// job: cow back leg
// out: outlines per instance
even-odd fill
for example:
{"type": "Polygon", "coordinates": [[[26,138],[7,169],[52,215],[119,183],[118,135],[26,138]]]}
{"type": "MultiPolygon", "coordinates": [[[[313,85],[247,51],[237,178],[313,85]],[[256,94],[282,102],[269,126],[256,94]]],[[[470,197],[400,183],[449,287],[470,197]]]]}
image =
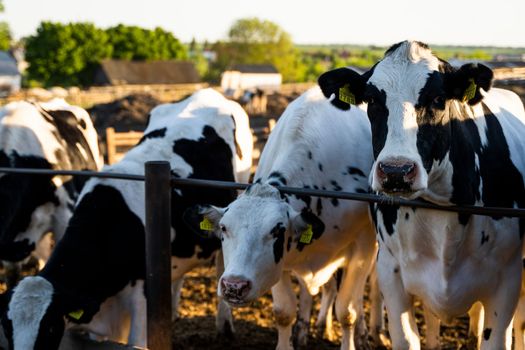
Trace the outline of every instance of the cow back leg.
{"type": "Polygon", "coordinates": [[[427,306],[424,306],[424,316],[426,327],[426,349],[431,350],[440,350],[440,321],[438,317],[433,314],[427,306]]]}
{"type": "MultiPolygon", "coordinates": [[[[228,305],[222,298],[223,297],[218,297],[218,301],[216,319],[216,329],[219,334],[228,338],[232,338],[234,334],[233,319],[231,309],[228,305]]],[[[217,280],[218,282],[224,271],[224,262],[223,257],[222,250],[219,250],[215,257],[216,272],[217,280]]]]}
{"type": "Polygon", "coordinates": [[[139,279],[133,287],[129,300],[130,318],[130,331],[128,339],[128,344],[140,347],[146,347],[147,337],[147,305],[144,293],[144,281],[139,279]]]}
{"type": "Polygon", "coordinates": [[[380,247],[377,264],[377,273],[379,285],[382,291],[389,291],[382,294],[387,311],[388,319],[388,328],[392,343],[392,350],[420,350],[420,344],[419,335],[414,315],[413,306],[413,298],[405,290],[401,278],[396,260],[390,254],[386,248],[380,247]]]}
{"type": "Polygon", "coordinates": [[[324,337],[332,342],[336,339],[336,335],[333,326],[333,306],[337,293],[337,284],[336,280],[334,276],[322,287],[322,294],[320,308],[318,316],[315,324],[316,328],[317,336],[324,337]]]}
{"type": "Polygon", "coordinates": [[[179,316],[178,312],[179,308],[181,291],[184,281],[183,277],[180,278],[175,279],[177,280],[172,280],[171,288],[172,296],[172,321],[175,321],[179,316]]]}
{"type": "Polygon", "coordinates": [[[468,312],[469,316],[469,324],[468,337],[467,348],[470,350],[474,350],[479,349],[480,345],[484,319],[484,312],[482,304],[479,302],[475,302],[468,312]]]}
{"type": "Polygon", "coordinates": [[[347,266],[344,270],[342,281],[337,296],[335,304],[337,318],[341,325],[343,335],[341,345],[341,350],[368,349],[368,335],[364,318],[363,309],[363,297],[366,280],[372,266],[376,250],[375,238],[371,231],[364,231],[359,234],[358,239],[353,245],[352,250],[347,266]]]}
{"type": "Polygon", "coordinates": [[[502,272],[499,285],[486,300],[482,300],[484,311],[484,323],[480,349],[483,350],[503,349],[510,350],[512,341],[512,321],[519,297],[521,285],[521,275],[522,265],[520,261],[509,262],[509,266],[502,272]]]}
{"type": "Polygon", "coordinates": [[[313,299],[309,292],[308,288],[304,285],[304,281],[299,277],[298,278],[300,287],[298,316],[294,326],[293,332],[294,336],[294,344],[298,347],[304,347],[307,345],[309,330],[313,300],[313,299]]]}
{"type": "Polygon", "coordinates": [[[284,272],[281,277],[278,283],[272,287],[273,307],[275,322],[278,332],[278,342],[276,350],[293,350],[292,339],[292,326],[295,320],[297,305],[297,299],[293,290],[290,274],[289,272],[284,272]]]}
{"type": "Polygon", "coordinates": [[[383,314],[383,300],[377,279],[377,275],[375,265],[371,271],[369,278],[370,294],[369,292],[370,306],[370,319],[369,326],[370,338],[376,348],[389,348],[391,345],[386,332],[383,314]]]}

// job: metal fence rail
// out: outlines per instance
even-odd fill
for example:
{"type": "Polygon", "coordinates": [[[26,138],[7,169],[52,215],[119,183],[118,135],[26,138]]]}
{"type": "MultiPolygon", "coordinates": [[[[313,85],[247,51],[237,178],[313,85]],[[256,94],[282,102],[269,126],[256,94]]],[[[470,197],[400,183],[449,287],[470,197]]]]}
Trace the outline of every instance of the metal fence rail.
{"type": "MultiPolygon", "coordinates": [[[[171,176],[169,163],[164,161],[145,162],[145,175],[139,175],[109,172],[82,171],[0,167],[0,173],[93,177],[137,181],[145,181],[146,187],[146,196],[145,201],[146,211],[145,236],[146,263],[146,286],[148,306],[148,347],[158,350],[171,349],[171,339],[170,326],[171,318],[170,277],[171,266],[169,248],[171,224],[170,211],[170,194],[172,188],[189,187],[202,187],[241,190],[248,188],[249,184],[220,181],[185,178],[179,178],[171,176]]],[[[525,209],[493,207],[467,206],[442,206],[419,200],[408,200],[396,197],[390,197],[364,193],[353,193],[338,191],[317,190],[283,186],[275,186],[280,192],[294,195],[311,196],[378,203],[383,205],[406,206],[485,216],[525,218],[525,209]]]]}

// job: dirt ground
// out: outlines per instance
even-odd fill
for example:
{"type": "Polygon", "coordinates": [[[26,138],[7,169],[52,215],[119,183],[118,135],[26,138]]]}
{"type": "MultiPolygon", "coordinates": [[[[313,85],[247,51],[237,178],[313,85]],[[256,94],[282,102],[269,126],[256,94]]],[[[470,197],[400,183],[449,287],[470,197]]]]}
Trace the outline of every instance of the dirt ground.
{"type": "MultiPolygon", "coordinates": [[[[271,294],[267,294],[248,307],[233,309],[234,318],[235,336],[233,340],[217,337],[215,330],[216,296],[216,286],[215,271],[213,267],[204,267],[195,270],[187,275],[182,292],[178,318],[173,324],[173,349],[196,350],[204,349],[209,350],[229,349],[234,350],[248,349],[259,350],[275,348],[277,341],[277,333],[273,326],[272,305],[271,294]]],[[[468,317],[463,317],[455,320],[453,324],[441,327],[442,350],[463,349],[466,343],[466,338],[468,327],[468,317]]],[[[341,332],[338,321],[334,321],[335,329],[339,340],[333,342],[314,336],[314,327],[315,317],[319,307],[320,297],[316,295],[313,316],[311,322],[311,332],[307,349],[318,350],[339,349],[341,332]]],[[[424,338],[424,329],[421,311],[418,307],[417,318],[421,333],[424,338]]],[[[369,308],[366,300],[365,305],[365,312],[369,308]]]]}

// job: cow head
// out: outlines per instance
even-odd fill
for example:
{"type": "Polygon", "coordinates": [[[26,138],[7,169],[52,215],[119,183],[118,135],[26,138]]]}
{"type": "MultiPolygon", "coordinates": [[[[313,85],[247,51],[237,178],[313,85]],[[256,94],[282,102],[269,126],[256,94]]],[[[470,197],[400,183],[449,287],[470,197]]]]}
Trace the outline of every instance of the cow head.
{"type": "MultiPolygon", "coordinates": [[[[59,203],[56,193],[57,188],[50,175],[12,174],[1,174],[0,179],[0,259],[14,262],[23,260],[34,250],[37,240],[51,228],[54,210],[59,203]]],[[[7,155],[0,150],[0,166],[18,168],[30,168],[51,169],[51,165],[45,159],[35,156],[21,156],[14,151],[7,155]]]]}
{"type": "Polygon", "coordinates": [[[258,298],[278,282],[282,274],[284,257],[290,249],[293,241],[297,241],[306,230],[315,232],[324,230],[324,225],[314,214],[307,212],[299,213],[283,200],[276,188],[268,184],[255,183],[225,209],[210,206],[203,206],[195,207],[185,213],[185,220],[193,227],[197,227],[201,234],[212,234],[221,238],[225,270],[219,281],[218,294],[232,306],[242,306],[258,298]]]}
{"type": "Polygon", "coordinates": [[[490,90],[493,74],[489,67],[479,64],[467,64],[457,69],[433,55],[430,49],[423,43],[405,41],[391,47],[386,53],[383,59],[369,71],[361,75],[347,68],[341,68],[324,73],[319,79],[319,84],[325,96],[330,99],[332,104],[341,109],[349,109],[351,104],[367,103],[367,113],[371,123],[373,148],[375,161],[370,178],[372,190],[393,194],[399,194],[411,198],[418,196],[428,188],[429,176],[434,167],[442,161],[449,150],[452,136],[450,130],[450,119],[457,118],[463,110],[482,101],[484,91],[490,90]]]}
{"type": "Polygon", "coordinates": [[[80,302],[80,296],[61,293],[47,280],[39,276],[25,278],[13,289],[0,296],[1,319],[3,330],[9,344],[10,349],[19,350],[58,349],[60,343],[64,333],[66,320],[78,323],[84,323],[89,321],[97,310],[94,303],[80,302]],[[79,305],[83,305],[80,309],[79,305]]]}

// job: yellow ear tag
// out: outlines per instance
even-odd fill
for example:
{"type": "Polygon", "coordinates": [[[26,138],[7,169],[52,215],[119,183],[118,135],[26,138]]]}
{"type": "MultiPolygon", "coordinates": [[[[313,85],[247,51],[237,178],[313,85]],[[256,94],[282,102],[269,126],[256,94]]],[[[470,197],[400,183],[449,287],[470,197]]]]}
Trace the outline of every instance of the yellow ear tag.
{"type": "Polygon", "coordinates": [[[475,97],[477,86],[473,79],[469,79],[470,83],[466,90],[465,91],[462,102],[466,102],[470,100],[475,97]]]}
{"type": "Polygon", "coordinates": [[[355,95],[350,91],[349,84],[347,84],[340,88],[339,89],[339,100],[348,104],[355,104],[355,95]]]}
{"type": "Polygon", "coordinates": [[[80,309],[75,311],[69,313],[69,314],[67,315],[76,320],[79,320],[82,316],[84,314],[84,310],[80,309]]]}
{"type": "Polygon", "coordinates": [[[305,244],[310,244],[313,236],[313,232],[312,225],[308,223],[307,227],[302,233],[300,237],[299,242],[305,244]]]}
{"type": "Polygon", "coordinates": [[[210,220],[206,217],[204,217],[204,218],[200,223],[199,225],[201,230],[206,231],[212,231],[214,230],[214,226],[210,220]]]}

